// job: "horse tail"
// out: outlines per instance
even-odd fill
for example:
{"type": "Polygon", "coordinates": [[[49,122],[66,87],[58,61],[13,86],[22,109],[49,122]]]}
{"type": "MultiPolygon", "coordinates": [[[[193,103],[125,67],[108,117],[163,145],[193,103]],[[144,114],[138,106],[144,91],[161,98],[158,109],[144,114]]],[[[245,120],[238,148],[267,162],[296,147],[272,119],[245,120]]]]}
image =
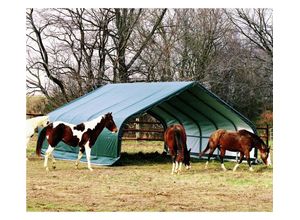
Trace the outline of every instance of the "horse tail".
{"type": "Polygon", "coordinates": [[[40,158],[41,156],[41,151],[42,145],[46,136],[46,133],[48,126],[47,126],[43,128],[39,134],[36,147],[36,156],[37,154],[40,158]]]}
{"type": "Polygon", "coordinates": [[[227,131],[223,129],[219,129],[217,130],[211,134],[211,135],[208,142],[206,147],[203,152],[199,153],[199,157],[202,157],[208,150],[210,148],[213,150],[215,150],[218,145],[219,147],[219,143],[221,138],[226,132],[227,131]]]}
{"type": "Polygon", "coordinates": [[[182,150],[183,145],[182,147],[182,141],[181,137],[180,132],[179,130],[174,130],[174,135],[175,143],[177,147],[177,150],[182,150]]]}
{"type": "Polygon", "coordinates": [[[209,149],[209,145],[210,147],[209,143],[210,145],[209,140],[206,147],[200,154],[199,152],[199,157],[201,158],[209,149]]]}

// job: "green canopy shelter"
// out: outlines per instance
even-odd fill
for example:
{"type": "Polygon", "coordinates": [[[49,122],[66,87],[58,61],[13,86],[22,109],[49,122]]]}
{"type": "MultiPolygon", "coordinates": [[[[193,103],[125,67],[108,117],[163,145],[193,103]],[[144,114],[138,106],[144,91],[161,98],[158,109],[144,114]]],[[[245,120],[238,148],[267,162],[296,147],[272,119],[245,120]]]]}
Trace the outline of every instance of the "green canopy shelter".
{"type": "MultiPolygon", "coordinates": [[[[249,120],[218,97],[197,82],[156,82],[154,83],[133,83],[109,84],[99,88],[57,109],[49,114],[50,121],[63,121],[74,124],[78,124],[95,118],[108,112],[112,112],[114,120],[119,129],[118,133],[113,134],[105,128],[99,136],[91,151],[91,163],[98,165],[112,165],[119,159],[122,145],[122,137],[124,125],[130,120],[146,113],[150,114],[161,122],[165,128],[171,124],[180,123],[185,127],[187,134],[187,145],[191,150],[192,156],[197,157],[199,153],[206,147],[210,134],[214,131],[220,128],[231,130],[245,129],[256,134],[255,126],[249,120]]],[[[54,152],[54,156],[59,159],[72,160],[76,160],[79,148],[76,148],[60,143],[54,152]]],[[[235,153],[227,151],[226,157],[236,157],[235,153]]],[[[45,152],[47,143],[45,142],[41,153],[45,152]]],[[[255,152],[251,151],[251,157],[255,158],[255,152]]]]}

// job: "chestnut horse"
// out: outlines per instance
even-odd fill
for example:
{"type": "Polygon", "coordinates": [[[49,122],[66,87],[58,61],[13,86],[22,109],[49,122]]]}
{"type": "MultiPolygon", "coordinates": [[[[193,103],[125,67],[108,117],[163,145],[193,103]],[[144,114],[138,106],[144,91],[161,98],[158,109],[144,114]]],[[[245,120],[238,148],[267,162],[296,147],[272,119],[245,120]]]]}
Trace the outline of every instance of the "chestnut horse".
{"type": "Polygon", "coordinates": [[[75,125],[64,122],[58,121],[51,123],[41,130],[40,134],[37,141],[36,152],[37,156],[41,156],[41,150],[43,142],[46,136],[49,145],[45,153],[45,157],[44,166],[48,172],[48,160],[49,156],[52,156],[53,167],[55,170],[55,160],[52,153],[59,142],[62,141],[67,144],[74,147],[79,146],[80,148],[78,158],[75,163],[77,169],[80,160],[84,152],[86,152],[86,157],[89,170],[93,170],[90,163],[90,157],[91,149],[95,143],[99,135],[105,127],[109,130],[114,133],[118,131],[114,121],[113,120],[112,113],[108,113],[104,115],[90,121],[75,125]]]}
{"type": "Polygon", "coordinates": [[[186,133],[184,128],[182,125],[176,124],[177,125],[172,125],[166,129],[165,133],[164,134],[164,140],[166,145],[168,146],[169,152],[171,156],[173,165],[171,174],[177,173],[181,171],[182,161],[185,165],[187,169],[191,169],[190,162],[190,150],[187,150],[186,141],[186,133]],[[178,164],[179,162],[179,166],[178,168],[178,164]]]}
{"type": "Polygon", "coordinates": [[[261,157],[266,166],[268,163],[269,152],[270,150],[260,137],[246,130],[240,130],[235,132],[233,131],[227,131],[223,129],[219,129],[212,133],[209,139],[207,146],[204,151],[200,153],[200,157],[204,155],[209,149],[208,160],[205,167],[207,168],[208,163],[215,149],[218,148],[220,151],[220,156],[221,166],[224,171],[227,171],[223,163],[223,159],[225,155],[226,150],[237,152],[240,152],[240,159],[233,169],[234,172],[243,160],[244,156],[246,157],[249,166],[249,170],[253,172],[253,168],[251,166],[250,156],[250,152],[253,148],[257,148],[260,152],[261,157]]]}

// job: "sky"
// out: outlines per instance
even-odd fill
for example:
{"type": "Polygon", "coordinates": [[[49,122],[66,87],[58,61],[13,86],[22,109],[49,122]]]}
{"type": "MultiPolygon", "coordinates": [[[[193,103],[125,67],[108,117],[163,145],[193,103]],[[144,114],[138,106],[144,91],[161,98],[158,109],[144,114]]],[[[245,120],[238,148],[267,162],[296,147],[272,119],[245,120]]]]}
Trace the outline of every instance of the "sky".
{"type": "Polygon", "coordinates": [[[34,0],[18,1],[12,0],[2,7],[1,20],[1,49],[1,97],[2,103],[1,148],[2,153],[0,162],[1,170],[1,215],[11,219],[28,219],[32,220],[39,219],[70,219],[74,220],[86,218],[90,220],[111,218],[115,219],[142,218],[146,220],[155,218],[162,219],[180,219],[184,218],[205,219],[261,219],[281,219],[298,217],[299,201],[299,161],[297,157],[299,146],[297,139],[299,135],[298,127],[299,121],[299,67],[299,24],[298,9],[295,5],[296,1],[282,1],[260,0],[245,1],[229,0],[211,0],[185,1],[151,0],[103,1],[87,0],[83,1],[75,0],[71,1],[55,0],[48,1],[34,0]],[[274,8],[274,99],[274,195],[274,213],[147,213],[134,213],[130,214],[118,213],[114,214],[106,213],[26,213],[26,193],[25,128],[25,114],[26,74],[25,9],[31,7],[39,8],[52,7],[173,7],[185,7],[231,8],[238,7],[261,7],[274,8]]]}

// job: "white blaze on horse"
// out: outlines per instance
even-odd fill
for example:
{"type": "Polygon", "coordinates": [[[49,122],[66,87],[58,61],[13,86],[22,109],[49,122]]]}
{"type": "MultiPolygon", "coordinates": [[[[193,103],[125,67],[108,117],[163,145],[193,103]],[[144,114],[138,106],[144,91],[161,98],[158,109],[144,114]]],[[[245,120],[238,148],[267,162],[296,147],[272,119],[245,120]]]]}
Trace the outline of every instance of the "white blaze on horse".
{"type": "Polygon", "coordinates": [[[49,122],[49,117],[47,116],[39,116],[34,118],[28,119],[26,121],[26,148],[28,144],[30,139],[34,134],[36,128],[39,127],[46,127],[49,122]]]}
{"type": "Polygon", "coordinates": [[[49,145],[45,153],[44,167],[46,168],[46,171],[48,171],[48,159],[51,155],[53,164],[52,166],[55,170],[55,160],[52,153],[59,142],[62,141],[68,145],[75,147],[79,146],[80,148],[77,160],[76,161],[76,169],[84,152],[86,152],[86,157],[89,170],[94,170],[91,168],[90,159],[91,149],[95,143],[99,135],[105,127],[113,133],[117,133],[118,129],[113,120],[112,113],[108,113],[104,115],[92,120],[76,125],[60,121],[57,121],[49,124],[43,129],[42,129],[38,138],[36,149],[36,154],[41,157],[41,150],[44,139],[47,138],[49,145]]]}

